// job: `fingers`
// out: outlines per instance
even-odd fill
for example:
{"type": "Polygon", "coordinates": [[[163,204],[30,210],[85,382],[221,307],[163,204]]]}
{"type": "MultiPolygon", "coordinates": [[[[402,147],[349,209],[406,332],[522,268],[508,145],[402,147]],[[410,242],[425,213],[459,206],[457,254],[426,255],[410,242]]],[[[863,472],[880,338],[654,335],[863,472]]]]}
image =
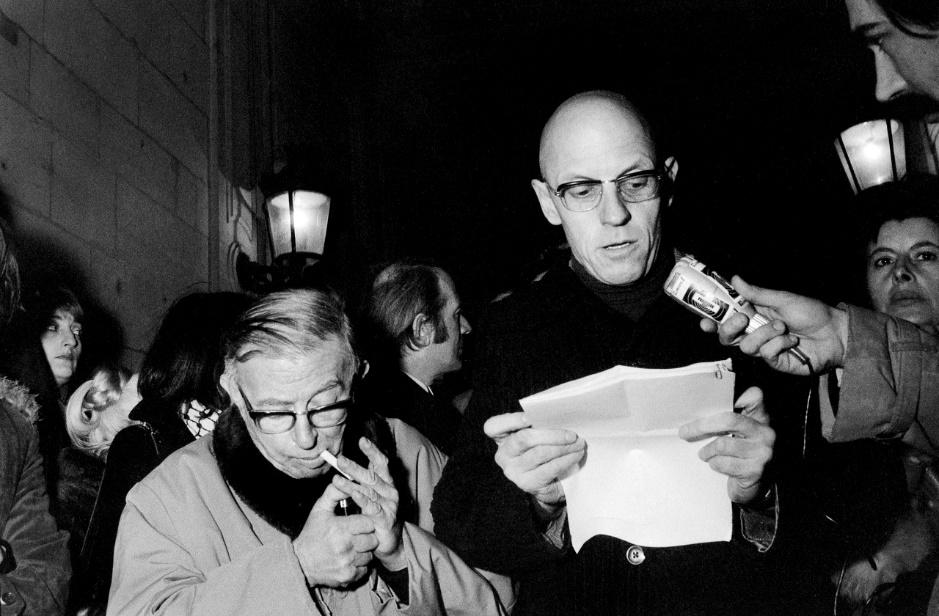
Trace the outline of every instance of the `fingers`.
{"type": "Polygon", "coordinates": [[[530,461],[519,461],[515,459],[505,459],[496,454],[496,461],[503,470],[505,476],[522,490],[526,492],[537,496],[554,487],[559,493],[555,495],[558,499],[561,495],[559,485],[555,486],[559,479],[566,477],[576,468],[583,459],[586,452],[586,446],[565,454],[551,457],[546,461],[536,464],[530,461]]]}
{"type": "Polygon", "coordinates": [[[389,470],[389,461],[387,456],[379,450],[377,446],[368,439],[362,436],[359,441],[359,447],[369,460],[369,469],[375,473],[386,482],[389,484],[393,483],[389,470]]]}
{"type": "Polygon", "coordinates": [[[332,513],[341,500],[349,497],[350,495],[347,491],[342,489],[334,483],[330,483],[323,492],[319,499],[315,502],[311,511],[326,512],[332,513]]]}
{"type": "Polygon", "coordinates": [[[524,412],[514,412],[494,416],[487,420],[484,425],[484,431],[488,437],[498,442],[513,433],[523,429],[532,427],[524,412]]]}
{"type": "Polygon", "coordinates": [[[714,333],[718,331],[718,327],[716,323],[712,320],[707,318],[702,318],[699,323],[700,328],[705,332],[710,333],[714,333]]]}
{"type": "Polygon", "coordinates": [[[765,408],[762,390],[757,387],[750,387],[739,396],[734,405],[740,413],[719,413],[688,422],[679,428],[679,436],[685,440],[693,442],[712,437],[730,436],[738,440],[753,440],[767,443],[771,448],[775,438],[775,433],[769,425],[769,416],[765,408]]]}
{"type": "Polygon", "coordinates": [[[761,389],[757,387],[750,387],[740,395],[734,404],[734,408],[739,410],[741,415],[748,417],[760,423],[769,424],[769,417],[763,401],[763,393],[761,389]]]}
{"type": "Polygon", "coordinates": [[[738,338],[745,333],[746,328],[749,323],[749,319],[744,313],[736,313],[717,327],[720,343],[726,346],[735,345],[738,338]]]}
{"type": "Polygon", "coordinates": [[[740,295],[755,305],[771,308],[776,308],[783,301],[785,292],[768,289],[747,283],[744,279],[737,275],[732,277],[731,283],[740,295]]]}

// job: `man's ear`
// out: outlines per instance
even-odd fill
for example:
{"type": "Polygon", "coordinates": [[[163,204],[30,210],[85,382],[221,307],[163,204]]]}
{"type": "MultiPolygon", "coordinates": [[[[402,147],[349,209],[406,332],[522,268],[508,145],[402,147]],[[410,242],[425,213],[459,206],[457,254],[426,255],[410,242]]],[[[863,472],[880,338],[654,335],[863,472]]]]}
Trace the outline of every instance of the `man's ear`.
{"type": "Polygon", "coordinates": [[[224,371],[219,378],[218,386],[223,393],[226,394],[231,403],[234,399],[233,392],[236,391],[234,379],[234,367],[232,362],[226,362],[224,371]]]}
{"type": "Polygon", "coordinates": [[[678,169],[678,161],[673,157],[668,157],[666,160],[664,165],[666,174],[668,177],[670,186],[668,192],[668,200],[666,204],[666,207],[671,205],[674,195],[674,185],[677,177],[678,169]]]}
{"type": "Polygon", "coordinates": [[[411,326],[411,333],[417,347],[422,348],[429,346],[432,342],[434,337],[434,327],[429,317],[425,313],[420,313],[414,317],[411,326]]]}
{"type": "Polygon", "coordinates": [[[532,187],[538,199],[543,214],[550,224],[555,225],[560,225],[562,221],[550,192],[545,182],[534,178],[531,182],[532,187]]]}

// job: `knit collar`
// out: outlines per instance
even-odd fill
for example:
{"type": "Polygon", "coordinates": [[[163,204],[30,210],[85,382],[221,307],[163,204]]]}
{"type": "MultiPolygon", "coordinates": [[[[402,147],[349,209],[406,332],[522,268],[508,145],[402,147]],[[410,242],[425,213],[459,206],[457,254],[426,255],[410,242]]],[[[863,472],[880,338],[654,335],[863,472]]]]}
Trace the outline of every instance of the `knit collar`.
{"type": "Polygon", "coordinates": [[[675,262],[673,251],[663,244],[648,274],[634,283],[622,285],[609,285],[594,278],[579,261],[572,257],[570,261],[570,267],[580,282],[586,287],[609,308],[635,322],[639,320],[663,293],[663,286],[675,262]]]}

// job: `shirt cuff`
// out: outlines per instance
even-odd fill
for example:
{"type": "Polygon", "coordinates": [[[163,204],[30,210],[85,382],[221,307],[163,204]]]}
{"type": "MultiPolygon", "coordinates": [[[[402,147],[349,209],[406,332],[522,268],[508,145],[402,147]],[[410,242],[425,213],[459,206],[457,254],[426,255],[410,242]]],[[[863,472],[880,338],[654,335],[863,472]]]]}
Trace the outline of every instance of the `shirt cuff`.
{"type": "Polygon", "coordinates": [[[778,492],[774,483],[764,496],[748,506],[740,506],[739,510],[741,533],[744,539],[757,547],[758,551],[762,553],[768,551],[772,546],[777,532],[779,513],[779,503],[778,492]]]}

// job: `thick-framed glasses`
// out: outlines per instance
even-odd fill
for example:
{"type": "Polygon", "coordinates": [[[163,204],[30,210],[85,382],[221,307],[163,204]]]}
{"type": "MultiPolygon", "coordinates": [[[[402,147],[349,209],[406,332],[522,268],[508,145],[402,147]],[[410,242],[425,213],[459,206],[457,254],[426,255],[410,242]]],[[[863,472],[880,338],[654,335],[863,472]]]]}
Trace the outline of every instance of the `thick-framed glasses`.
{"type": "Polygon", "coordinates": [[[622,202],[637,203],[650,200],[658,196],[665,178],[663,172],[656,170],[649,170],[624,174],[615,179],[606,181],[596,180],[582,180],[561,184],[556,189],[548,188],[552,190],[554,195],[559,198],[566,209],[576,212],[585,212],[596,208],[602,199],[604,183],[611,183],[615,185],[617,193],[622,202]]]}
{"type": "Polygon", "coordinates": [[[346,398],[327,405],[299,412],[289,411],[255,411],[240,385],[236,385],[238,390],[244,402],[246,411],[261,432],[267,434],[276,434],[290,431],[294,426],[298,416],[304,416],[311,427],[317,430],[326,430],[344,425],[348,418],[348,414],[354,403],[353,397],[346,398]]]}

